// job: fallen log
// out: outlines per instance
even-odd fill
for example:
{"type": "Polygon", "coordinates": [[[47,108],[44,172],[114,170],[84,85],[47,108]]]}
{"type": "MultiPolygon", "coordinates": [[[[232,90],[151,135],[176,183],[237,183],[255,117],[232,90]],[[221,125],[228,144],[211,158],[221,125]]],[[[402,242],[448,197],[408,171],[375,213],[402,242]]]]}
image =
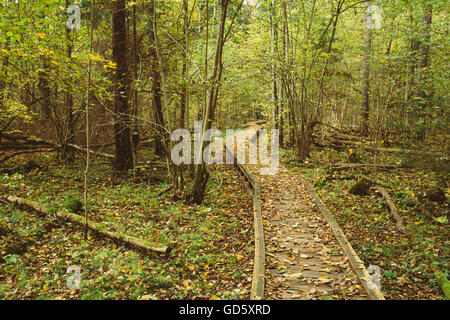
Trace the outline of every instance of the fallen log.
{"type": "Polygon", "coordinates": [[[331,135],[333,136],[332,137],[338,140],[349,141],[361,142],[365,140],[367,141],[367,138],[365,137],[354,136],[352,135],[341,133],[335,133],[331,135]]]}
{"type": "Polygon", "coordinates": [[[160,197],[161,196],[165,193],[173,189],[174,187],[173,185],[169,187],[158,193],[155,197],[156,198],[160,197]]]}
{"type": "Polygon", "coordinates": [[[25,145],[38,145],[55,146],[55,143],[45,140],[37,138],[28,137],[23,135],[18,135],[2,133],[0,137],[5,139],[11,142],[17,143],[25,145]]]}
{"type": "Polygon", "coordinates": [[[450,300],[450,283],[448,279],[446,278],[445,274],[440,271],[435,271],[435,274],[436,280],[441,289],[444,294],[445,298],[448,300],[450,300]]]}
{"type": "Polygon", "coordinates": [[[354,145],[366,150],[378,152],[393,153],[409,154],[424,155],[436,156],[440,154],[439,153],[427,151],[415,150],[406,149],[394,148],[390,148],[374,146],[367,146],[360,142],[358,142],[347,140],[333,140],[332,143],[335,144],[350,145],[354,145]]]}
{"type": "MultiPolygon", "coordinates": [[[[119,233],[108,231],[106,226],[100,223],[88,221],[88,228],[98,234],[131,247],[148,252],[152,252],[169,254],[173,248],[162,244],[145,241],[134,237],[119,233]]],[[[3,200],[15,205],[27,207],[43,215],[48,216],[50,215],[44,207],[38,203],[28,200],[12,196],[3,198],[3,200]]],[[[66,220],[85,227],[85,220],[82,216],[65,211],[56,212],[56,217],[62,220],[66,220]]]]}
{"type": "Polygon", "coordinates": [[[393,153],[408,154],[419,155],[438,156],[441,154],[437,152],[418,150],[405,149],[397,148],[391,148],[376,146],[365,145],[363,141],[355,141],[355,136],[348,136],[353,138],[349,140],[344,140],[339,138],[333,137],[326,137],[321,139],[316,136],[313,136],[313,144],[317,146],[322,148],[327,147],[335,149],[338,151],[342,151],[345,147],[349,145],[358,147],[368,151],[378,152],[393,153]]]}
{"type": "Polygon", "coordinates": [[[44,152],[51,152],[55,150],[56,149],[35,149],[33,150],[25,150],[19,151],[4,157],[1,160],[0,158],[0,163],[2,163],[12,158],[22,154],[28,154],[44,152]]]}
{"type": "Polygon", "coordinates": [[[331,167],[334,169],[338,169],[336,170],[343,169],[362,168],[369,168],[385,170],[391,170],[395,169],[404,168],[404,166],[400,165],[387,165],[367,164],[350,164],[338,163],[340,164],[335,164],[331,167]]]}
{"type": "Polygon", "coordinates": [[[412,239],[412,236],[406,229],[403,218],[400,216],[396,207],[387,190],[380,186],[375,186],[376,190],[384,197],[390,209],[390,211],[393,217],[396,222],[397,229],[410,239],[412,239]]]}
{"type": "MultiPolygon", "coordinates": [[[[100,156],[107,159],[114,160],[115,156],[110,154],[104,153],[99,151],[89,150],[89,153],[95,156],[100,156]]],[[[85,153],[86,153],[87,149],[73,144],[67,144],[68,147],[80,152],[85,153]]]]}
{"type": "MultiPolygon", "coordinates": [[[[18,149],[21,145],[25,148],[29,148],[31,144],[31,146],[43,146],[52,147],[55,149],[61,149],[62,146],[55,142],[42,139],[29,137],[21,135],[6,134],[2,134],[0,137],[12,142],[18,143],[17,144],[14,149],[18,149]]],[[[115,158],[114,155],[93,150],[89,150],[89,153],[95,156],[100,156],[112,160],[115,158]]],[[[86,153],[87,149],[77,145],[73,144],[67,144],[67,147],[79,152],[86,153]]]]}

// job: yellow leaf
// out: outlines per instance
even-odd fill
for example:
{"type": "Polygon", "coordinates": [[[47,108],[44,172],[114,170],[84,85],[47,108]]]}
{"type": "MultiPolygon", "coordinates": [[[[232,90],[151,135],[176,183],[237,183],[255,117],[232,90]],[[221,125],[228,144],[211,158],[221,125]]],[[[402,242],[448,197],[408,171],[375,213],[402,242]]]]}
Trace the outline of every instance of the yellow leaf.
{"type": "Polygon", "coordinates": [[[184,280],[182,283],[183,286],[187,288],[190,286],[190,282],[188,280],[184,280]]]}
{"type": "Polygon", "coordinates": [[[215,295],[214,295],[209,299],[212,300],[221,300],[215,295]]]}

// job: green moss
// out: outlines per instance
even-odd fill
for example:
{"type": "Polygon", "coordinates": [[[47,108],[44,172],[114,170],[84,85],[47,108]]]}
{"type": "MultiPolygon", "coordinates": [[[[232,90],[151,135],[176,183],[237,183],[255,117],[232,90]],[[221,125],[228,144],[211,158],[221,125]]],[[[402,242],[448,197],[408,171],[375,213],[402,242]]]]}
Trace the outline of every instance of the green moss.
{"type": "Polygon", "coordinates": [[[83,208],[83,204],[77,199],[73,198],[69,198],[65,200],[63,205],[62,207],[72,213],[79,213],[81,212],[83,208]]]}
{"type": "Polygon", "coordinates": [[[160,276],[158,276],[152,279],[153,286],[154,285],[159,288],[169,288],[173,287],[174,283],[173,280],[170,279],[166,277],[160,276]]]}
{"type": "Polygon", "coordinates": [[[436,271],[435,274],[437,282],[441,288],[443,292],[446,299],[449,300],[450,298],[450,281],[446,278],[445,274],[439,271],[436,271]]]}

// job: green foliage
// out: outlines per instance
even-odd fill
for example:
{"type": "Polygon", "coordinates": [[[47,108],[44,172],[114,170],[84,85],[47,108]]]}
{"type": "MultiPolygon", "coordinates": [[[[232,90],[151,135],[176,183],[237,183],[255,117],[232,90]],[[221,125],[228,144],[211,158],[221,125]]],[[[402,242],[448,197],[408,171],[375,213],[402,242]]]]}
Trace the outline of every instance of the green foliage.
{"type": "Polygon", "coordinates": [[[77,199],[73,198],[69,198],[65,200],[62,206],[65,209],[72,213],[79,213],[82,211],[83,207],[83,205],[81,201],[77,199]]]}
{"type": "Polygon", "coordinates": [[[449,300],[450,300],[450,283],[445,274],[439,271],[436,271],[435,274],[437,282],[441,288],[443,292],[446,299],[449,300]]]}
{"type": "Polygon", "coordinates": [[[170,278],[165,277],[161,276],[157,276],[151,280],[153,284],[154,285],[159,288],[162,288],[167,289],[173,287],[174,283],[170,278]]]}

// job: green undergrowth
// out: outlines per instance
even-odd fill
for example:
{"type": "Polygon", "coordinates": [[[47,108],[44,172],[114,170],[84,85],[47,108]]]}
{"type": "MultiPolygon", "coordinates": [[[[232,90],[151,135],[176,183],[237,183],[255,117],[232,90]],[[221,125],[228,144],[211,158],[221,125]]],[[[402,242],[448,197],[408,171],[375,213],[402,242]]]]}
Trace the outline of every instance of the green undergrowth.
{"type": "MultiPolygon", "coordinates": [[[[248,299],[251,281],[253,249],[251,202],[246,196],[231,166],[212,171],[208,190],[212,190],[203,205],[193,205],[180,200],[174,200],[169,192],[157,196],[169,186],[165,183],[151,184],[136,181],[131,173],[129,178],[120,179],[110,175],[111,167],[95,165],[90,174],[89,181],[89,219],[104,224],[109,230],[122,233],[148,241],[173,245],[174,249],[168,256],[157,254],[146,255],[90,233],[87,241],[83,240],[83,229],[68,222],[61,223],[50,217],[41,217],[32,212],[0,203],[0,253],[0,299],[217,299],[248,299]],[[67,271],[70,266],[78,266],[81,270],[81,288],[72,290],[67,287],[70,276],[67,271]]],[[[27,174],[17,173],[0,175],[0,196],[12,195],[33,200],[42,204],[52,213],[60,210],[77,199],[83,202],[84,179],[80,168],[53,166],[40,160],[47,169],[43,172],[38,168],[27,174]]]]}

